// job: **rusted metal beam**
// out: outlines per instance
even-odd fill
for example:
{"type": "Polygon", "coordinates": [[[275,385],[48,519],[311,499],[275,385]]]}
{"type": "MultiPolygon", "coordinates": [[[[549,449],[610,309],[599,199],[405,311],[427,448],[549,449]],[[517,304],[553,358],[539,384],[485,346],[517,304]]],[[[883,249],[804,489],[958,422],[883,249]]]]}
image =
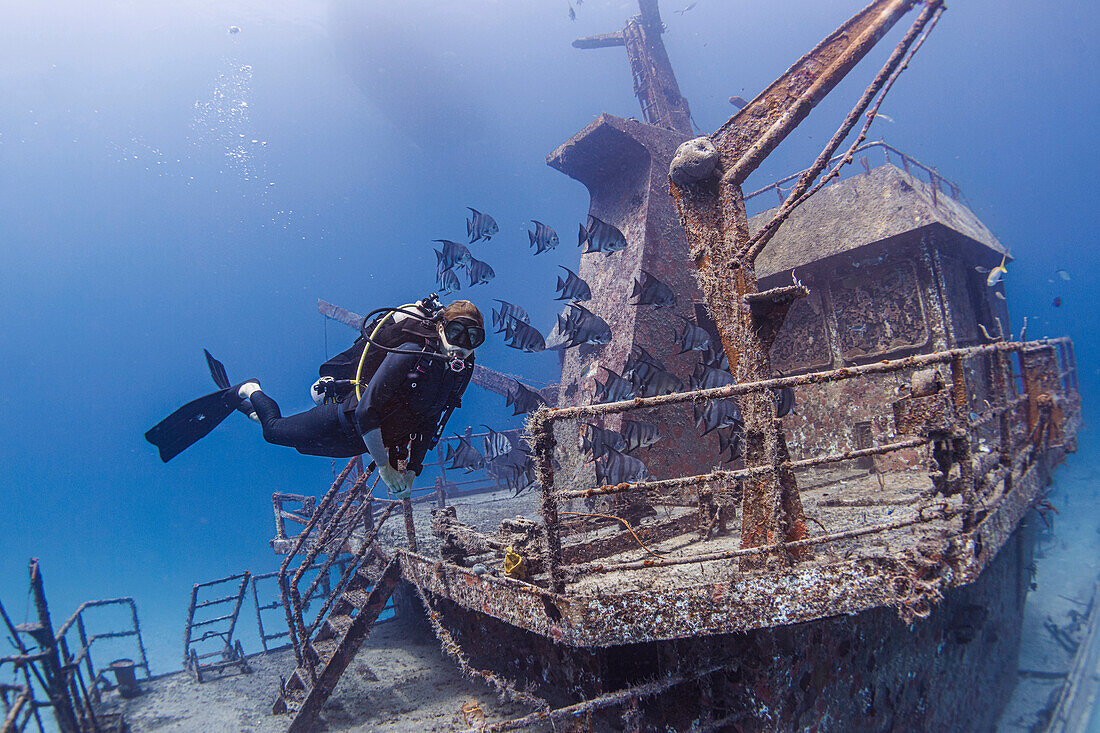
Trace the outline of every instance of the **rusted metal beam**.
{"type": "Polygon", "coordinates": [[[634,92],[640,104],[644,118],[649,124],[686,135],[692,134],[690,109],[681,93],[661,36],[664,31],[657,0],[639,0],[640,15],[629,19],[622,31],[597,35],[575,40],[572,45],[580,49],[590,49],[625,46],[632,73],[634,92]]]}
{"type": "Polygon", "coordinates": [[[656,567],[665,567],[763,555],[770,553],[789,552],[796,549],[849,539],[871,534],[875,534],[934,521],[947,520],[963,512],[963,509],[946,508],[946,502],[933,506],[923,507],[914,515],[897,521],[803,539],[790,543],[779,543],[720,552],[657,560],[651,559],[619,563],[584,563],[566,567],[565,571],[573,577],[590,573],[608,573],[626,570],[638,570],[656,567]]]}
{"type": "Polygon", "coordinates": [[[787,387],[829,383],[872,374],[885,374],[949,363],[956,354],[966,357],[1000,352],[1014,353],[1067,341],[1064,337],[1028,342],[1006,342],[954,349],[826,371],[735,384],[727,386],[617,402],[547,409],[548,420],[581,419],[626,412],[631,410],[681,404],[701,400],[725,399],[763,390],[777,390],[787,387]]]}
{"type": "MultiPolygon", "coordinates": [[[[715,484],[758,477],[775,470],[773,466],[755,466],[747,468],[715,471],[705,474],[654,481],[608,485],[581,490],[561,491],[557,496],[562,500],[582,499],[598,496],[615,494],[629,491],[650,492],[702,485],[710,486],[717,493],[723,493],[715,484]]],[[[837,453],[794,461],[788,460],[779,465],[780,469],[795,470],[871,456],[883,455],[900,450],[928,445],[929,439],[922,437],[901,440],[867,449],[850,449],[837,453]]]]}
{"type": "Polygon", "coordinates": [[[728,183],[738,186],[753,172],[774,149],[877,43],[886,32],[916,4],[916,0],[876,0],[826,38],[723,125],[711,138],[724,159],[723,176],[728,183]]]}
{"type": "Polygon", "coordinates": [[[551,710],[540,710],[523,717],[481,726],[475,729],[469,729],[466,733],[500,733],[513,730],[526,729],[546,720],[552,725],[569,720],[594,711],[636,701],[662,693],[684,682],[697,681],[722,669],[719,665],[693,674],[674,674],[652,682],[609,693],[571,705],[551,710]]]}
{"type": "MultiPolygon", "coordinates": [[[[888,29],[915,4],[915,0],[877,0],[828,37],[711,136],[683,144],[670,170],[670,184],[696,265],[708,309],[718,328],[731,370],[741,382],[766,380],[772,377],[771,340],[784,321],[791,302],[769,303],[745,300],[757,292],[754,252],[750,252],[750,234],[741,183],[875,44],[888,29]]],[[[747,466],[774,466],[777,470],[745,485],[742,504],[742,541],[744,548],[771,543],[781,534],[789,543],[807,536],[801,505],[793,476],[777,469],[788,458],[785,438],[777,420],[774,400],[756,393],[743,401],[742,412],[745,419],[745,458],[747,466]]],[[[899,47],[876,83],[884,85],[906,49],[899,47]]],[[[826,164],[835,148],[824,151],[818,165],[826,164]]],[[[799,185],[807,185],[808,174],[799,185]]]]}
{"type": "Polygon", "coordinates": [[[39,622],[27,629],[44,654],[42,661],[46,680],[46,692],[51,704],[58,727],[64,733],[79,733],[80,729],[73,700],[69,694],[67,676],[62,667],[60,655],[44,590],[43,579],[37,558],[31,558],[29,566],[31,593],[39,622]]]}

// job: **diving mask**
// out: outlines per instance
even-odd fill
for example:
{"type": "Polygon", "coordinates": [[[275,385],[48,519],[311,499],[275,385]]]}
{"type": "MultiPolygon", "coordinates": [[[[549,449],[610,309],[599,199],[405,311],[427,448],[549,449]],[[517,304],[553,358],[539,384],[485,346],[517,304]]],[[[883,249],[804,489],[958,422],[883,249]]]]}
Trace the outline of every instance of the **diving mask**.
{"type": "Polygon", "coordinates": [[[485,332],[484,328],[466,319],[458,318],[444,323],[442,333],[447,344],[464,349],[475,349],[485,342],[485,332]]]}

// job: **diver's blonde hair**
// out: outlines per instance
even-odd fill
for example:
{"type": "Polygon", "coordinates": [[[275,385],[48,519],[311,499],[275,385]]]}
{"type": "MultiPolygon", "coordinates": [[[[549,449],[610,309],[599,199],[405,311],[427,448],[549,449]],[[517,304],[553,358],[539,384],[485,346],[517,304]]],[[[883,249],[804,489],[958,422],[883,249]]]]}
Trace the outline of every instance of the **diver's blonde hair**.
{"type": "Polygon", "coordinates": [[[467,300],[457,300],[445,306],[439,313],[439,320],[446,322],[461,317],[469,319],[473,321],[479,326],[484,328],[484,320],[482,314],[475,304],[467,300]]]}

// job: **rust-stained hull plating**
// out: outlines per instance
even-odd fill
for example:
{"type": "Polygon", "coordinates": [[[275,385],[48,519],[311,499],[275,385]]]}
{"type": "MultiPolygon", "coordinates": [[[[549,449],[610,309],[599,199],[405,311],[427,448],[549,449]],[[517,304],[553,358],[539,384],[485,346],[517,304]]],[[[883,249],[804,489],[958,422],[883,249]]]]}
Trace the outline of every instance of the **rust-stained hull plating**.
{"type": "MultiPolygon", "coordinates": [[[[1002,702],[1008,698],[1016,679],[1018,641],[1031,561],[1032,534],[1026,526],[1018,530],[990,563],[977,582],[951,590],[928,617],[909,627],[892,609],[883,607],[808,622],[730,633],[596,647],[570,646],[446,599],[435,602],[447,626],[471,656],[473,664],[497,670],[520,685],[532,685],[550,699],[590,700],[606,693],[679,675],[690,681],[669,687],[660,697],[638,700],[637,730],[828,731],[872,730],[955,731],[992,730],[1002,702]],[[700,675],[691,672],[715,667],[719,671],[700,675]]],[[[617,604],[613,614],[627,606],[635,618],[659,613],[658,608],[637,598],[617,604]]],[[[426,573],[417,579],[427,581],[431,567],[412,566],[426,573]]],[[[611,716],[612,726],[623,711],[620,707],[611,716]]],[[[537,614],[537,603],[522,606],[537,614]]],[[[689,611],[681,628],[691,625],[689,611]]]]}

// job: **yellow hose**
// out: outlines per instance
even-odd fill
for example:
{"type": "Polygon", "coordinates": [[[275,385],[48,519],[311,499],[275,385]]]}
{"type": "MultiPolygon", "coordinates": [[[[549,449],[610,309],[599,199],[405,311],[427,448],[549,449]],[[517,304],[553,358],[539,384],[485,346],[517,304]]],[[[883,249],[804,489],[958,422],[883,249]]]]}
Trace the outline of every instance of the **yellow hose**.
{"type": "MultiPolygon", "coordinates": [[[[364,346],[357,368],[354,382],[357,400],[362,399],[362,384],[360,380],[365,362],[365,358],[368,350],[375,337],[386,321],[392,318],[396,310],[391,310],[380,320],[373,330],[364,346]]],[[[401,310],[416,307],[418,303],[412,303],[403,305],[397,308],[401,310]]]]}

